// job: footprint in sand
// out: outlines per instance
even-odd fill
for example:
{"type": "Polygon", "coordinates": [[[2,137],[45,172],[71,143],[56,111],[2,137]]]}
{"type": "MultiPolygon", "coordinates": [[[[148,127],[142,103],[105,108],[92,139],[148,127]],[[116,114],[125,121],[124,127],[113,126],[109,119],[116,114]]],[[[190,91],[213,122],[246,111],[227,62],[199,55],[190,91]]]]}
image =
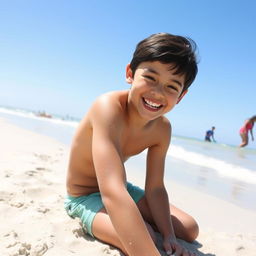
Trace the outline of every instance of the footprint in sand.
{"type": "Polygon", "coordinates": [[[42,167],[36,167],[36,170],[42,171],[43,170],[48,170],[46,168],[42,167]]]}
{"type": "Polygon", "coordinates": [[[0,191],[0,201],[8,202],[14,197],[14,193],[12,193],[4,191],[0,191]]]}
{"type": "Polygon", "coordinates": [[[43,256],[47,251],[49,249],[46,243],[40,244],[33,246],[31,244],[24,242],[17,242],[15,246],[12,248],[10,248],[8,255],[13,256],[17,256],[21,255],[30,256],[28,255],[35,256],[43,256]]]}
{"type": "Polygon", "coordinates": [[[20,243],[19,250],[18,248],[19,255],[30,255],[31,246],[32,245],[25,242],[24,243],[20,243]]]}
{"type": "Polygon", "coordinates": [[[14,231],[10,231],[10,232],[4,235],[3,238],[4,248],[8,250],[5,252],[7,252],[9,256],[17,256],[22,255],[29,256],[27,255],[34,256],[43,256],[48,250],[48,249],[53,247],[55,245],[51,242],[47,243],[42,241],[36,244],[31,244],[27,242],[25,242],[19,241],[19,237],[17,233],[14,231]]]}
{"type": "Polygon", "coordinates": [[[86,236],[85,235],[84,230],[81,228],[76,228],[78,229],[73,229],[72,232],[76,237],[77,238],[86,236]]]}
{"type": "Polygon", "coordinates": [[[13,207],[20,208],[25,206],[25,201],[24,203],[23,198],[17,198],[17,193],[15,196],[14,193],[10,193],[5,191],[0,191],[0,201],[4,202],[9,205],[13,207]]]}
{"type": "Polygon", "coordinates": [[[50,211],[50,209],[41,205],[42,206],[39,206],[36,210],[39,212],[44,214],[50,211]]]}
{"type": "Polygon", "coordinates": [[[10,205],[11,206],[13,207],[20,208],[24,206],[24,202],[11,202],[10,205]]]}
{"type": "Polygon", "coordinates": [[[51,172],[52,170],[48,168],[42,167],[36,167],[36,170],[39,171],[44,171],[51,172]]]}
{"type": "Polygon", "coordinates": [[[31,249],[33,250],[31,250],[29,255],[40,256],[41,256],[47,252],[49,248],[47,244],[45,243],[41,243],[43,244],[38,244],[34,247],[31,249]]]}
{"type": "Polygon", "coordinates": [[[7,178],[11,177],[13,175],[13,171],[9,170],[5,170],[4,173],[4,177],[7,178]]]}
{"type": "MultiPolygon", "coordinates": [[[[18,235],[15,231],[10,231],[9,233],[5,234],[1,240],[2,245],[4,245],[4,248],[8,249],[9,253],[11,251],[16,251],[16,247],[18,247],[19,246],[18,235]]],[[[10,254],[8,255],[14,255],[12,254],[8,253],[10,254]]]]}
{"type": "Polygon", "coordinates": [[[113,247],[109,246],[105,245],[107,246],[102,247],[101,250],[103,254],[104,252],[104,256],[106,253],[106,255],[119,256],[124,256],[123,254],[113,247]]]}
{"type": "Polygon", "coordinates": [[[47,161],[51,159],[51,156],[43,154],[36,154],[36,153],[33,155],[43,161],[47,161]]]}
{"type": "Polygon", "coordinates": [[[24,173],[29,176],[33,176],[37,174],[38,172],[33,170],[29,170],[24,173]]]}

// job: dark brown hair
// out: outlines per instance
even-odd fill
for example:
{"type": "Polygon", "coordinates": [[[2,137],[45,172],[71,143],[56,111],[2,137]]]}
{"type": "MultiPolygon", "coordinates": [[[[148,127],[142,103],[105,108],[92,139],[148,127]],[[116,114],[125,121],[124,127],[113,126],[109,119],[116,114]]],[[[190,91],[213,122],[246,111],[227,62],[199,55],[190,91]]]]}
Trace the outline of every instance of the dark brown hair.
{"type": "Polygon", "coordinates": [[[195,50],[197,49],[196,43],[192,39],[167,33],[158,33],[152,35],[138,43],[137,45],[130,64],[131,69],[134,74],[139,64],[146,61],[159,61],[165,64],[174,64],[172,69],[176,69],[175,74],[185,74],[185,82],[184,86],[183,91],[187,89],[191,85],[195,78],[197,74],[198,70],[195,50]]]}

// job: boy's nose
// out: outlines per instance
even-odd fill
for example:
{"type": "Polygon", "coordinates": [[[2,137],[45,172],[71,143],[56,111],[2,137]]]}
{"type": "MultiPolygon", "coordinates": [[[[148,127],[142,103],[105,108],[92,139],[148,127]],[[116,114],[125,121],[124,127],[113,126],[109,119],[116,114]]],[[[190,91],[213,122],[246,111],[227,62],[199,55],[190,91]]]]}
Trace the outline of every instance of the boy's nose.
{"type": "Polygon", "coordinates": [[[157,86],[156,86],[153,88],[152,88],[150,92],[152,96],[155,96],[155,98],[162,98],[164,94],[164,91],[163,86],[159,85],[157,86]]]}

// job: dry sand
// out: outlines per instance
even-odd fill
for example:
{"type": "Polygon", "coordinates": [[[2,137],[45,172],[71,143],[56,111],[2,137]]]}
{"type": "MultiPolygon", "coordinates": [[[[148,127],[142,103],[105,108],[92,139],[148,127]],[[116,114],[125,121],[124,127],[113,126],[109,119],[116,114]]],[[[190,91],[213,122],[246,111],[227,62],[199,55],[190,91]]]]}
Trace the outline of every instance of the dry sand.
{"type": "MultiPolygon", "coordinates": [[[[63,202],[65,195],[65,180],[69,149],[68,147],[48,137],[11,125],[5,119],[0,119],[0,141],[1,145],[0,164],[0,245],[0,255],[7,256],[29,255],[34,256],[60,256],[83,255],[87,256],[122,255],[119,251],[84,234],[79,222],[67,216],[63,207],[63,202]]],[[[216,198],[182,186],[174,183],[167,184],[172,202],[192,215],[197,219],[201,228],[200,235],[195,243],[191,244],[180,241],[184,246],[200,255],[233,256],[237,255],[256,256],[256,212],[240,208],[234,205],[216,198]]],[[[143,184],[141,177],[134,169],[129,175],[132,182],[139,185],[143,184]]],[[[159,236],[159,249],[162,255],[166,255],[161,249],[161,240],[159,236]]],[[[129,163],[127,169],[131,169],[129,163]]]]}

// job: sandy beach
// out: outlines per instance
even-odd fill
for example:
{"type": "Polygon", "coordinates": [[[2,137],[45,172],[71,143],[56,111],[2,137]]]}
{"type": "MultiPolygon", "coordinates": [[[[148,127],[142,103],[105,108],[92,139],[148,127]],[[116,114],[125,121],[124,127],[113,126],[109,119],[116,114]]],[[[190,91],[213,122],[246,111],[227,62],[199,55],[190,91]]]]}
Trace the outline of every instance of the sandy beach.
{"type": "MultiPolygon", "coordinates": [[[[53,139],[15,126],[0,118],[1,131],[0,136],[1,145],[0,164],[0,175],[1,179],[0,194],[0,251],[3,256],[29,255],[34,256],[69,256],[74,255],[99,256],[108,255],[117,256],[122,255],[119,251],[88,236],[84,233],[78,220],[68,217],[63,207],[63,201],[66,194],[65,187],[65,178],[69,151],[69,147],[53,139]]],[[[256,211],[241,208],[228,202],[183,186],[173,182],[166,183],[171,202],[188,212],[197,219],[200,227],[200,234],[197,240],[192,245],[179,240],[184,246],[198,255],[216,256],[254,256],[256,249],[256,211]]],[[[129,180],[138,185],[142,186],[144,176],[136,171],[135,166],[140,161],[136,160],[127,163],[127,167],[129,180]]],[[[161,255],[165,255],[161,247],[161,238],[159,237],[158,245],[161,255]]]]}

